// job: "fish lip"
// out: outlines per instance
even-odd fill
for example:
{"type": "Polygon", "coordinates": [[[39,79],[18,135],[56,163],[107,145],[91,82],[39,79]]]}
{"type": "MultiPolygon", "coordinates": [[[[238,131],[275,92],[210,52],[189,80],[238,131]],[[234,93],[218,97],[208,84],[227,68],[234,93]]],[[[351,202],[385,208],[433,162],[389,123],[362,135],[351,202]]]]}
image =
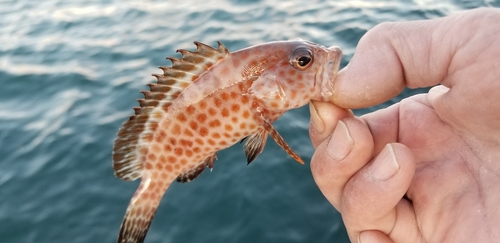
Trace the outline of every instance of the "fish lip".
{"type": "Polygon", "coordinates": [[[328,55],[327,62],[323,66],[322,74],[320,85],[320,101],[326,101],[330,100],[330,97],[334,94],[333,85],[338,74],[342,57],[342,49],[337,46],[332,46],[326,49],[328,55]]]}

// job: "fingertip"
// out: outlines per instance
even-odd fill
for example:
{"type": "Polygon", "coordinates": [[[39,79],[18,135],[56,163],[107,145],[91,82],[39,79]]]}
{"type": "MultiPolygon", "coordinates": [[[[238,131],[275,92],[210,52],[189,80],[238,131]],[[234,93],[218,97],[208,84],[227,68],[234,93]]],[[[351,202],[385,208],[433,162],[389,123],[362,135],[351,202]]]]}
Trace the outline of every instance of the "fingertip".
{"type": "Polygon", "coordinates": [[[368,230],[360,233],[358,236],[357,242],[360,243],[393,243],[393,241],[385,234],[379,231],[375,230],[368,230]]]}
{"type": "Polygon", "coordinates": [[[315,101],[311,101],[309,108],[310,108],[311,119],[310,124],[309,130],[310,138],[312,143],[315,148],[331,134],[337,125],[337,122],[342,119],[354,116],[352,112],[348,110],[341,108],[331,103],[315,101]]]}
{"type": "Polygon", "coordinates": [[[397,216],[395,212],[395,208],[402,199],[407,191],[412,180],[415,170],[414,160],[410,150],[405,145],[397,143],[391,143],[384,148],[379,155],[374,158],[372,162],[363,168],[355,175],[351,179],[346,185],[344,191],[341,211],[344,217],[346,223],[346,227],[360,231],[377,226],[376,229],[388,234],[393,227],[397,216]]]}
{"type": "Polygon", "coordinates": [[[313,155],[310,165],[314,180],[324,195],[334,206],[338,208],[344,186],[351,177],[370,161],[370,157],[373,152],[373,140],[367,126],[361,120],[353,118],[342,119],[342,122],[338,122],[331,136],[320,144],[313,155]]]}

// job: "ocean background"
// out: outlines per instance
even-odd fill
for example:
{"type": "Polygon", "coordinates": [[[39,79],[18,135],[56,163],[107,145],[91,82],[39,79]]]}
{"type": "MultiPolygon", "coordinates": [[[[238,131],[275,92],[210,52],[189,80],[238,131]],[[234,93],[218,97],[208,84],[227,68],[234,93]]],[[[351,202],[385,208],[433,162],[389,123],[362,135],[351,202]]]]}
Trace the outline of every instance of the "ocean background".
{"type": "MultiPolygon", "coordinates": [[[[352,56],[358,41],[366,31],[381,22],[437,18],[463,10],[484,6],[500,7],[499,1],[457,0],[356,1],[346,0],[331,1],[227,0],[140,1],[106,0],[80,1],[49,0],[39,1],[32,0],[0,1],[0,243],[115,242],[124,213],[138,182],[125,182],[115,177],[111,165],[111,149],[118,129],[138,104],[135,100],[143,96],[138,92],[155,80],[150,74],[162,72],[156,66],[170,65],[165,56],[177,56],[176,49],[194,49],[193,40],[215,46],[219,40],[231,51],[269,41],[302,38],[327,46],[338,45],[344,49],[342,67],[346,65],[352,56]]],[[[270,139],[263,153],[248,167],[241,144],[222,151],[211,173],[207,171],[193,182],[173,185],[164,198],[149,231],[146,242],[275,242],[349,242],[339,214],[326,200],[316,186],[311,175],[309,163],[313,150],[308,137],[309,111],[307,106],[284,114],[274,125],[290,145],[306,162],[306,166],[296,163],[270,139]]],[[[359,115],[388,106],[406,97],[427,89],[408,90],[385,104],[354,112],[359,115]]]]}

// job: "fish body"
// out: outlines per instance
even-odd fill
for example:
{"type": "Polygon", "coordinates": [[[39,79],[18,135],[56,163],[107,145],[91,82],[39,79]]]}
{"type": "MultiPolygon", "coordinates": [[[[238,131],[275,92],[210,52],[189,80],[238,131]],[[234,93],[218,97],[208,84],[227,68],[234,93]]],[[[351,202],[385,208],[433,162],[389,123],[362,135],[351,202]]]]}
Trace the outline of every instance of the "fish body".
{"type": "Polygon", "coordinates": [[[303,163],[299,156],[289,147],[272,125],[284,112],[305,105],[311,100],[327,101],[332,94],[332,82],[338,70],[342,51],[337,47],[328,48],[303,40],[272,42],[250,47],[231,53],[220,43],[217,49],[196,42],[197,51],[178,50],[182,55],[182,59],[170,58],[173,67],[160,67],[164,74],[156,75],[157,83],[149,85],[151,91],[143,91],[145,98],[139,100],[140,106],[135,108],[135,113],[119,130],[113,151],[113,165],[116,175],[122,179],[131,181],[141,177],[141,182],[131,200],[122,223],[118,239],[118,243],[143,242],[152,219],[165,192],[174,181],[187,182],[196,178],[206,167],[213,168],[216,152],[243,140],[248,164],[262,152],[269,134],[286,152],[299,162],[303,163]]]}

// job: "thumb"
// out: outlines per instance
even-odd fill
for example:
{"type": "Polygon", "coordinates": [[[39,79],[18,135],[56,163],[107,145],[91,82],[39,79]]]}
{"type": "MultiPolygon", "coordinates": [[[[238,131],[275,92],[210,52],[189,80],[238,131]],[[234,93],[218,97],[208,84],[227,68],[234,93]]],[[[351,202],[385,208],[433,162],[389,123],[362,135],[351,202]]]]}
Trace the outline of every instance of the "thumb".
{"type": "Polygon", "coordinates": [[[453,29],[447,29],[455,16],[430,20],[390,23],[383,23],[368,31],[360,40],[355,53],[351,61],[344,69],[340,71],[334,83],[334,93],[331,101],[342,108],[362,108],[379,104],[388,100],[401,93],[405,86],[412,88],[432,86],[439,83],[444,79],[454,48],[458,44],[451,39],[449,31],[461,31],[453,29]]]}

